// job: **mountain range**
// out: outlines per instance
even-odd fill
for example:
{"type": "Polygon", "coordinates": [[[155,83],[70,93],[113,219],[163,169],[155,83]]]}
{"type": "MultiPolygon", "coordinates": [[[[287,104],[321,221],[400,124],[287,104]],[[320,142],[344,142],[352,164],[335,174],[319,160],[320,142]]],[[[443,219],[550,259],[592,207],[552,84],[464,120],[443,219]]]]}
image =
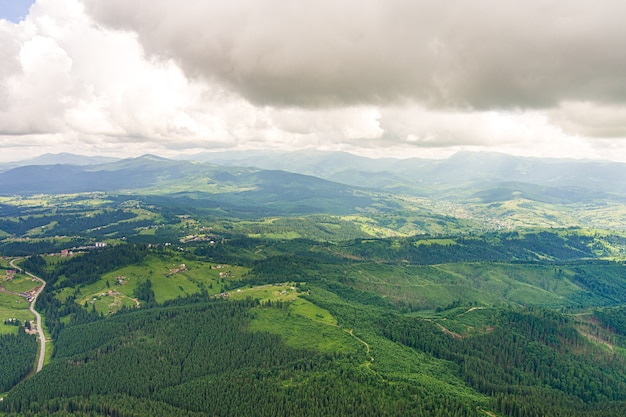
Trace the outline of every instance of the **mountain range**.
{"type": "Polygon", "coordinates": [[[170,193],[195,192],[215,194],[277,191],[285,192],[297,200],[305,196],[305,189],[318,196],[322,189],[330,199],[337,192],[352,196],[361,190],[463,201],[500,201],[519,197],[537,201],[568,203],[612,199],[623,200],[626,195],[626,164],[607,161],[527,158],[495,153],[460,152],[444,160],[416,159],[373,159],[340,152],[301,151],[288,153],[274,152],[240,151],[196,154],[188,160],[174,160],[151,155],[119,160],[68,154],[46,155],[30,160],[0,165],[0,194],[70,193],[95,191],[114,192],[170,193]]]}
{"type": "Polygon", "coordinates": [[[351,185],[407,192],[435,192],[451,188],[460,188],[468,184],[480,185],[484,188],[491,187],[507,182],[538,184],[551,187],[579,187],[594,191],[622,194],[626,193],[626,164],[607,161],[518,157],[499,153],[475,152],[459,152],[446,159],[439,160],[414,158],[404,159],[383,158],[379,159],[366,158],[343,152],[301,151],[288,153],[243,151],[231,152],[203,153],[193,156],[194,160],[230,166],[244,166],[271,169],[278,169],[310,175],[351,185]]]}

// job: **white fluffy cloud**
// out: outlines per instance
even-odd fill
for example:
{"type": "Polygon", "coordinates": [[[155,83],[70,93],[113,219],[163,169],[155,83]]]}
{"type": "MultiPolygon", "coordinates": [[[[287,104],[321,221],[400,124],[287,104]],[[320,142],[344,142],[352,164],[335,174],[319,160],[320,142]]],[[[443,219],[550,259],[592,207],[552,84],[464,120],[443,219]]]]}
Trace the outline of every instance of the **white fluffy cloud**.
{"type": "Polygon", "coordinates": [[[151,152],[166,155],[210,149],[295,148],[343,149],[375,156],[442,156],[461,149],[483,149],[538,156],[593,157],[626,160],[626,54],[626,29],[621,21],[626,4],[616,0],[581,1],[533,0],[516,4],[496,0],[464,1],[355,0],[286,2],[277,0],[188,1],[141,0],[38,0],[19,24],[0,19],[0,161],[28,157],[36,153],[66,151],[124,156],[151,152]]]}

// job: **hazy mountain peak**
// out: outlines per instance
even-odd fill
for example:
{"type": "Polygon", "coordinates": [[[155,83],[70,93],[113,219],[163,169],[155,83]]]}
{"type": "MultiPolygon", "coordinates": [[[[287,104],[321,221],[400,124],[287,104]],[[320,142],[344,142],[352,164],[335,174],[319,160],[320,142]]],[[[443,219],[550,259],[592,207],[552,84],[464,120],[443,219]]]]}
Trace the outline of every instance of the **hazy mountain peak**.
{"type": "Polygon", "coordinates": [[[159,161],[173,161],[170,159],[166,158],[152,154],[145,154],[135,158],[131,158],[129,159],[140,160],[159,161]]]}

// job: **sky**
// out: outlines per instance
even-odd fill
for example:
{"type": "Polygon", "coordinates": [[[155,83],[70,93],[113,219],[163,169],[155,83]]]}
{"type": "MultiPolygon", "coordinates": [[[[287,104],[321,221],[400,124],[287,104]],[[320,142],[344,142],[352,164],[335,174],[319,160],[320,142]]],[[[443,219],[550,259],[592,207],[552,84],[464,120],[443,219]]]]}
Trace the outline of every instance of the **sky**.
{"type": "Polygon", "coordinates": [[[70,153],[124,157],[149,153],[170,157],[211,151],[256,149],[281,151],[308,149],[350,152],[369,157],[443,158],[461,150],[498,152],[537,157],[602,159],[626,162],[626,26],[622,21],[626,13],[626,2],[619,0],[528,0],[523,2],[495,0],[296,0],[181,0],[0,0],[0,162],[31,158],[44,153],[70,153]]]}

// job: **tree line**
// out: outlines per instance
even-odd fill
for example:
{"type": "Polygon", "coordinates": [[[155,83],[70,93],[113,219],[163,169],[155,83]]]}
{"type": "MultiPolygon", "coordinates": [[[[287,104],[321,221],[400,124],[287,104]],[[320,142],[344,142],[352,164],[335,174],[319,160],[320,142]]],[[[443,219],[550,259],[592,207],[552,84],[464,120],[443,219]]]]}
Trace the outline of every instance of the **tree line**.
{"type": "Polygon", "coordinates": [[[4,334],[0,335],[0,392],[7,391],[32,371],[36,357],[37,345],[35,336],[26,334],[23,328],[20,327],[17,334],[4,334]]]}
{"type": "MultiPolygon", "coordinates": [[[[363,359],[361,355],[322,353],[286,346],[279,336],[263,332],[250,332],[245,328],[261,306],[257,299],[233,302],[207,300],[205,294],[139,310],[130,310],[89,324],[69,325],[60,330],[56,343],[53,361],[35,376],[14,388],[0,406],[8,416],[29,415],[97,415],[134,416],[167,415],[197,416],[202,415],[310,416],[480,416],[478,408],[423,386],[388,381],[358,365],[363,359]]],[[[262,308],[285,308],[266,303],[262,308]]]]}
{"type": "Polygon", "coordinates": [[[506,309],[498,312],[494,319],[495,326],[483,335],[460,339],[447,335],[433,323],[422,319],[390,315],[381,318],[379,325],[383,335],[391,340],[456,364],[461,377],[472,387],[492,398],[492,406],[504,415],[519,416],[580,415],[605,410],[606,403],[622,414],[626,409],[626,376],[622,371],[624,364],[623,358],[609,354],[584,338],[575,330],[569,319],[558,313],[542,309],[522,310],[506,309]]]}

